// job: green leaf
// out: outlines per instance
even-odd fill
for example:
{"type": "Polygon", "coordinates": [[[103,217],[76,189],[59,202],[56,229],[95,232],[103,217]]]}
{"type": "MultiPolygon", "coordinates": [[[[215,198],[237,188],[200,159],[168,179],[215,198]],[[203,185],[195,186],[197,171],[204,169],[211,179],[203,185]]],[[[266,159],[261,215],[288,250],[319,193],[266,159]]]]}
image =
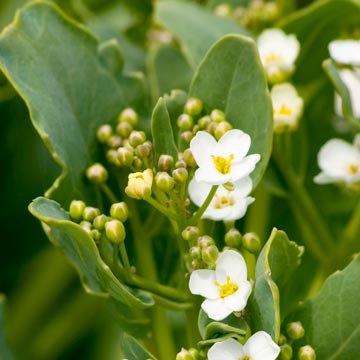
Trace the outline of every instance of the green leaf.
{"type": "Polygon", "coordinates": [[[253,293],[250,299],[250,307],[251,327],[253,331],[263,330],[267,332],[278,342],[280,334],[280,294],[293,272],[299,264],[303,249],[289,240],[285,232],[278,230],[274,228],[267,242],[263,248],[256,263],[255,286],[253,293]]]}
{"type": "Polygon", "coordinates": [[[235,128],[243,130],[251,136],[252,143],[249,153],[257,153],[261,155],[261,159],[252,175],[255,187],[265,170],[271,153],[272,135],[272,108],[264,72],[260,61],[255,43],[251,39],[237,35],[227,35],[217,42],[209,51],[197,70],[191,86],[190,95],[203,101],[205,112],[209,113],[216,108],[225,112],[227,119],[235,128]]]}
{"type": "Polygon", "coordinates": [[[215,9],[217,6],[225,4],[229,4],[232,8],[241,7],[245,7],[248,5],[249,1],[250,0],[225,0],[227,1],[221,0],[211,0],[208,5],[209,8],[211,9],[215,9]]]}
{"type": "Polygon", "coordinates": [[[124,76],[115,78],[108,68],[103,66],[99,57],[97,41],[92,34],[66,16],[55,6],[44,1],[37,1],[18,11],[13,23],[6,28],[0,37],[0,67],[28,106],[33,123],[55,160],[62,167],[63,173],[55,182],[47,194],[66,206],[74,198],[80,198],[88,201],[93,198],[93,188],[84,181],[84,171],[95,159],[97,142],[95,136],[96,129],[103,123],[112,121],[123,108],[130,106],[138,106],[144,93],[138,90],[144,83],[134,76],[124,76]]]}
{"type": "Polygon", "coordinates": [[[121,353],[122,351],[121,356],[127,359],[146,360],[150,359],[152,360],[156,360],[154,356],[147,351],[136,339],[129,335],[125,333],[124,332],[120,340],[122,344],[121,353]]]}
{"type": "Polygon", "coordinates": [[[126,286],[121,284],[101,258],[98,250],[92,238],[77,224],[71,221],[67,212],[61,208],[59,204],[54,201],[41,197],[39,197],[32,202],[29,207],[30,212],[42,222],[51,230],[47,232],[54,245],[58,246],[71,262],[78,272],[81,278],[84,289],[89,293],[93,295],[107,298],[112,297],[127,306],[142,309],[152,306],[154,302],[151,296],[146,292],[139,290],[131,289],[126,286]]]}
{"type": "Polygon", "coordinates": [[[5,306],[6,301],[4,296],[0,294],[0,358],[3,360],[14,360],[14,358],[7,344],[4,328],[5,306]]]}
{"type": "Polygon", "coordinates": [[[155,9],[155,17],[179,39],[190,65],[194,68],[198,65],[210,47],[219,39],[223,36],[229,33],[240,34],[251,36],[248,32],[239,26],[235,21],[217,16],[206,9],[195,4],[176,1],[158,2],[155,9]]]}
{"type": "Polygon", "coordinates": [[[360,312],[359,308],[360,298],[360,258],[358,254],[353,261],[342,271],[337,271],[326,280],[322,288],[316,297],[307,301],[294,313],[285,321],[301,321],[305,330],[305,337],[295,343],[294,350],[305,344],[309,344],[316,350],[316,360],[352,360],[357,359],[360,353],[360,312]]]}

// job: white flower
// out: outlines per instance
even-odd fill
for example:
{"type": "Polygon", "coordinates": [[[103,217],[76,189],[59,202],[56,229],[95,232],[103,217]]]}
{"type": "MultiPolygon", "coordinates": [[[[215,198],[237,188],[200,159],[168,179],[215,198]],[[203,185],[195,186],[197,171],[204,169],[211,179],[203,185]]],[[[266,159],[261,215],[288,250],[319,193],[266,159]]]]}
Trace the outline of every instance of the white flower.
{"type": "Polygon", "coordinates": [[[275,29],[268,29],[262,32],[259,36],[257,42],[260,58],[267,74],[269,81],[273,83],[283,82],[285,80],[291,75],[295,68],[294,64],[300,50],[300,45],[295,35],[294,34],[286,35],[282,30],[273,28],[275,29]]]}
{"type": "Polygon", "coordinates": [[[193,271],[190,277],[189,287],[191,292],[202,296],[206,298],[200,307],[207,313],[208,317],[214,320],[221,320],[225,318],[234,311],[240,311],[244,309],[252,288],[251,284],[247,279],[247,271],[246,264],[241,254],[233,250],[226,250],[220,254],[216,262],[216,270],[197,270],[193,271]]]}
{"type": "Polygon", "coordinates": [[[195,173],[195,177],[196,181],[214,185],[221,185],[229,182],[233,183],[240,179],[249,175],[254,169],[256,164],[260,159],[260,154],[254,154],[246,156],[249,150],[251,144],[251,140],[249,135],[240,130],[234,129],[225,133],[217,142],[215,138],[205,131],[199,131],[190,143],[190,149],[196,162],[199,167],[195,173]]]}
{"type": "MultiPolygon", "coordinates": [[[[230,191],[222,186],[218,188],[210,204],[201,217],[218,221],[222,220],[227,221],[237,220],[241,218],[245,215],[247,208],[255,199],[248,196],[252,189],[252,181],[249,176],[239,180],[234,185],[234,190],[230,191]]],[[[211,190],[212,186],[203,182],[198,182],[193,178],[189,185],[189,195],[191,200],[199,207],[204,203],[208,195],[211,190]]]]}
{"type": "Polygon", "coordinates": [[[303,99],[299,97],[297,92],[295,88],[289,83],[285,83],[273,86],[271,90],[271,95],[273,108],[274,126],[274,130],[277,131],[289,129],[296,129],[299,119],[302,113],[303,107],[303,99]]]}
{"type": "Polygon", "coordinates": [[[341,139],[331,139],[322,146],[318,154],[318,163],[321,170],[321,173],[314,178],[315,183],[319,184],[338,183],[344,183],[346,186],[351,187],[359,185],[360,179],[360,150],[358,146],[358,137],[356,137],[354,143],[356,144],[351,144],[341,139]]]}
{"type": "Polygon", "coordinates": [[[348,40],[337,40],[330,42],[328,47],[331,58],[338,63],[349,65],[360,66],[360,40],[346,39],[348,40]]]}
{"type": "Polygon", "coordinates": [[[209,360],[275,360],[280,352],[280,348],[272,339],[269,334],[263,331],[259,331],[251,336],[244,345],[233,339],[228,339],[224,341],[215,343],[209,350],[207,355],[209,360]]]}

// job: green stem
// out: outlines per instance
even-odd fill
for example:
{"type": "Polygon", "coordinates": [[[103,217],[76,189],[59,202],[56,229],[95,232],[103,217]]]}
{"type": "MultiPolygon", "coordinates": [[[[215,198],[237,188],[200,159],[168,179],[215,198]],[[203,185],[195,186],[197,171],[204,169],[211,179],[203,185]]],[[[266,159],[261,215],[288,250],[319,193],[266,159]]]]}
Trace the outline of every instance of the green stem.
{"type": "MultiPolygon", "coordinates": [[[[130,277],[131,273],[131,267],[124,242],[123,240],[119,245],[118,250],[116,251],[120,250],[120,253],[124,267],[126,276],[129,277],[130,277]]],[[[113,248],[117,248],[116,244],[113,248]]]]}
{"type": "Polygon", "coordinates": [[[154,199],[152,197],[148,197],[143,199],[167,217],[171,219],[176,220],[176,215],[171,212],[158,202],[154,199]]]}
{"type": "Polygon", "coordinates": [[[119,202],[119,201],[116,196],[110,188],[106,183],[103,183],[99,185],[101,189],[108,198],[111,201],[109,202],[115,203],[119,202]]]}

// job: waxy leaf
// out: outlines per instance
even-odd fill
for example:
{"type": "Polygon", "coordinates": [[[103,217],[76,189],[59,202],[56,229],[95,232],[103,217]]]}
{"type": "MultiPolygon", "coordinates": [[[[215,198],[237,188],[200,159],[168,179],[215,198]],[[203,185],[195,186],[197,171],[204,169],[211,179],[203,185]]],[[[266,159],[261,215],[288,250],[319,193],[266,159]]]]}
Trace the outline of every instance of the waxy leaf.
{"type": "Polygon", "coordinates": [[[209,51],[197,70],[190,89],[190,95],[203,101],[205,111],[209,113],[216,108],[225,112],[227,120],[236,128],[242,130],[251,136],[251,146],[249,154],[259,153],[262,157],[251,176],[255,186],[259,181],[266,168],[271,153],[272,135],[272,108],[264,72],[258,54],[256,45],[251,39],[238,35],[227,35],[217,42],[209,51]]]}
{"type": "Polygon", "coordinates": [[[5,298],[4,296],[0,294],[0,359],[5,360],[14,360],[14,358],[7,344],[5,333],[4,324],[5,302],[5,298]]]}
{"type": "Polygon", "coordinates": [[[156,358],[145,349],[136,339],[129,335],[125,333],[124,332],[121,338],[121,356],[127,359],[152,360],[156,360],[156,358]]]}
{"type": "Polygon", "coordinates": [[[110,296],[127,306],[142,309],[152,306],[154,302],[151,296],[146,292],[139,290],[131,289],[121,283],[114,275],[109,268],[100,257],[98,249],[90,235],[85,232],[79,225],[71,221],[67,212],[61,208],[59,204],[52,200],[40,197],[32,202],[29,207],[30,212],[42,222],[49,229],[48,234],[54,245],[58,246],[71,262],[78,272],[80,276],[85,290],[93,295],[109,298],[110,296]]]}

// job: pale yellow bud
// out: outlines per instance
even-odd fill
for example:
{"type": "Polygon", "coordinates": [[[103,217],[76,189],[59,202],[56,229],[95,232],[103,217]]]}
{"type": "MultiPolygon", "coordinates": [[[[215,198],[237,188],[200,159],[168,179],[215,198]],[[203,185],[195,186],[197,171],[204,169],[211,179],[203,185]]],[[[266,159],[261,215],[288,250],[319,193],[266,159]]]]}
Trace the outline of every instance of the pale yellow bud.
{"type": "Polygon", "coordinates": [[[125,189],[126,194],[130,197],[137,199],[143,199],[149,197],[153,191],[151,190],[153,179],[153,173],[151,169],[147,169],[142,172],[138,172],[129,174],[128,179],[128,185],[125,189]]]}

